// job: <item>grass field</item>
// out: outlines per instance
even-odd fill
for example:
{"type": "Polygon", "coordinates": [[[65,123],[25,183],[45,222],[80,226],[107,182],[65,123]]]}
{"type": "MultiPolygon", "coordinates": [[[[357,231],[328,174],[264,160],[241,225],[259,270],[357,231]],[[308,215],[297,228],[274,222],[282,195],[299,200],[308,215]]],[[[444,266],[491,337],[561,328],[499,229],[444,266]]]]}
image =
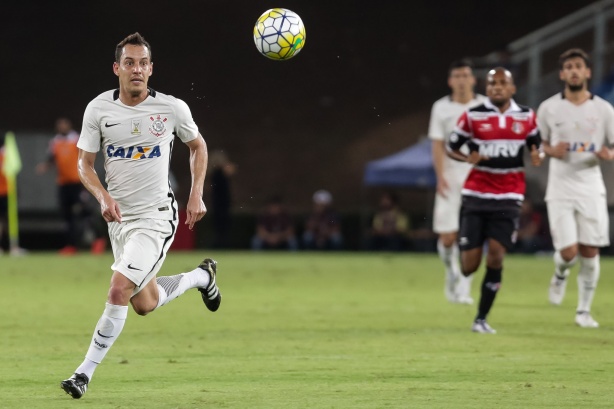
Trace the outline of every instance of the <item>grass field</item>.
{"type": "MultiPolygon", "coordinates": [[[[344,253],[340,254],[212,252],[219,263],[218,281],[224,297],[220,310],[214,314],[207,311],[194,290],[144,318],[131,312],[121,336],[97,371],[85,397],[75,402],[58,387],[84,357],[95,324],[103,310],[110,274],[111,255],[61,258],[53,254],[34,254],[24,258],[0,258],[0,408],[484,408],[612,408],[614,371],[613,259],[602,258],[602,276],[592,313],[602,326],[598,330],[580,329],[573,324],[576,299],[575,270],[562,307],[549,306],[546,297],[552,267],[550,258],[511,256],[506,261],[502,288],[489,320],[499,334],[485,335],[469,332],[476,307],[447,304],[443,296],[443,272],[435,255],[344,253]]],[[[202,258],[202,253],[170,253],[162,272],[162,276],[192,269],[202,258]]],[[[473,284],[476,300],[483,270],[473,284]]]]}

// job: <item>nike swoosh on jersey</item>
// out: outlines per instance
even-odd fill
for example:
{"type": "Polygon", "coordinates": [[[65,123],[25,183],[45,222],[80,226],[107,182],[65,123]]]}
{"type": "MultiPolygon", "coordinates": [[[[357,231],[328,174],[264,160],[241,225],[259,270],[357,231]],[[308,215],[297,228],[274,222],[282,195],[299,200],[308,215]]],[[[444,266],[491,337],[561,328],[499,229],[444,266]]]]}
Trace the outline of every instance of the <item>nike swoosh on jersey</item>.
{"type": "Polygon", "coordinates": [[[114,126],[121,124],[119,123],[110,124],[108,123],[109,122],[105,123],[105,126],[106,128],[114,126]]]}
{"type": "Polygon", "coordinates": [[[106,336],[100,333],[99,329],[97,332],[98,335],[104,338],[111,338],[114,336],[106,336]]]}
{"type": "Polygon", "coordinates": [[[127,267],[132,270],[135,270],[142,271],[141,269],[131,266],[131,265],[130,263],[127,267]]]}

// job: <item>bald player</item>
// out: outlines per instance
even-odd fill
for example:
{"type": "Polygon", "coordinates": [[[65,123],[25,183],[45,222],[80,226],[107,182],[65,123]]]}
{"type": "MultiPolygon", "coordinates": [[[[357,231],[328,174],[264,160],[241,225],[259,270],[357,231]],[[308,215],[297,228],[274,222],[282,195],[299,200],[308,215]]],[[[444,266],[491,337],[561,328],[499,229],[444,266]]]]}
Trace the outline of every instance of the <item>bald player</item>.
{"type": "Polygon", "coordinates": [[[512,98],[516,90],[511,72],[498,66],[488,72],[486,90],[488,100],[483,104],[468,110],[460,117],[448,144],[449,154],[452,158],[467,162],[473,166],[463,186],[459,239],[459,247],[461,251],[461,270],[464,276],[471,275],[479,268],[485,243],[487,243],[486,272],[482,284],[478,311],[471,328],[473,332],[495,334],[495,330],[486,321],[501,284],[504,256],[514,245],[518,228],[520,210],[525,190],[525,182],[523,153],[525,145],[530,151],[533,165],[541,164],[540,137],[534,112],[529,108],[517,104],[512,98]],[[469,149],[469,154],[462,153],[461,148],[466,145],[469,149]]]}

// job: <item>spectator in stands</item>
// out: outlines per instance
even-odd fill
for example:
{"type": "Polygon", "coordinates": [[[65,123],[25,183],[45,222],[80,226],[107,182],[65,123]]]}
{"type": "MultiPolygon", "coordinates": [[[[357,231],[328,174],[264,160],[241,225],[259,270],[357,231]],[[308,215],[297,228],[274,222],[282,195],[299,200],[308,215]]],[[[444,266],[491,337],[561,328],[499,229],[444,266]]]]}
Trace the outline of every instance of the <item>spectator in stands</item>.
{"type": "Polygon", "coordinates": [[[520,209],[520,218],[518,224],[518,237],[517,235],[515,250],[522,253],[535,253],[544,250],[546,246],[545,240],[543,235],[544,229],[544,218],[541,213],[540,213],[533,208],[533,204],[530,199],[525,198],[520,209]]]}
{"type": "Polygon", "coordinates": [[[252,240],[252,250],[275,249],[280,249],[297,250],[298,244],[295,235],[294,227],[290,216],[285,207],[280,196],[273,196],[267,203],[264,210],[257,220],[256,233],[252,240]]]}
{"type": "Polygon", "coordinates": [[[339,250],[342,245],[342,237],[339,217],[332,207],[332,203],[333,199],[331,193],[325,190],[318,190],[313,195],[313,209],[306,221],[303,236],[303,244],[306,249],[315,250],[339,250]]]}
{"type": "Polygon", "coordinates": [[[535,211],[532,203],[530,199],[525,197],[524,201],[521,208],[519,222],[519,227],[517,233],[517,241],[515,247],[516,251],[524,253],[534,253],[545,249],[545,244],[543,236],[543,216],[539,212],[535,211]]]}
{"type": "MultiPolygon", "coordinates": [[[[61,211],[66,227],[64,246],[59,252],[63,255],[71,255],[77,252],[80,233],[82,229],[81,219],[83,215],[84,209],[82,198],[85,192],[78,175],[78,152],[77,143],[80,135],[73,129],[71,121],[65,118],[59,118],[56,122],[57,135],[50,141],[47,160],[37,165],[36,170],[37,174],[45,174],[54,164],[57,171],[57,180],[61,211]]],[[[107,240],[99,235],[92,243],[92,253],[98,253],[104,252],[107,240]]]]}
{"type": "Polygon", "coordinates": [[[369,250],[399,251],[405,249],[407,244],[407,236],[409,228],[409,220],[406,214],[401,211],[398,205],[398,198],[393,192],[386,192],[380,197],[378,208],[373,218],[367,246],[369,250]]]}
{"type": "Polygon", "coordinates": [[[211,206],[214,230],[214,235],[213,248],[224,248],[228,246],[228,241],[231,222],[230,212],[232,203],[231,196],[231,186],[230,181],[232,177],[236,172],[236,165],[229,160],[227,154],[219,149],[210,153],[209,160],[211,187],[211,206]]]}

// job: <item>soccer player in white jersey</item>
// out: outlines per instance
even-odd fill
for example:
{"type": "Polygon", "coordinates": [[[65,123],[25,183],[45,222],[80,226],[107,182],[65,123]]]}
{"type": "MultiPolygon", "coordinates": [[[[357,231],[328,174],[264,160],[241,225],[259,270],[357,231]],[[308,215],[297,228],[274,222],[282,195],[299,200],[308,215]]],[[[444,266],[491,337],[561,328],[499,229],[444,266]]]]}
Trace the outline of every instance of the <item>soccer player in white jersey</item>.
{"type": "Polygon", "coordinates": [[[555,271],[550,283],[549,298],[551,303],[558,305],[562,302],[570,269],[579,260],[580,268],[578,274],[578,302],[575,321],[578,326],[595,329],[599,325],[591,316],[590,311],[600,273],[599,248],[609,245],[609,221],[605,187],[600,167],[600,160],[614,160],[614,151],[606,146],[607,142],[614,143],[614,109],[608,102],[590,93],[587,84],[591,74],[589,57],[582,49],[570,49],[562,54],[559,59],[560,69],[559,75],[565,86],[564,91],[549,98],[540,105],[537,117],[544,144],[544,151],[550,158],[548,181],[545,199],[547,203],[548,217],[555,250],[554,259],[555,271]]]}
{"type": "Polygon", "coordinates": [[[446,155],[446,144],[448,139],[455,127],[458,119],[464,111],[479,105],[486,100],[485,96],[473,93],[476,81],[473,75],[471,62],[467,60],[458,60],[451,64],[448,74],[448,85],[451,90],[451,94],[438,100],[433,104],[430,119],[428,135],[432,142],[433,163],[437,178],[437,191],[435,199],[433,222],[433,229],[439,236],[437,247],[439,255],[445,266],[445,277],[444,292],[447,299],[451,302],[467,304],[472,304],[471,291],[471,281],[473,276],[467,277],[462,276],[460,272],[458,246],[456,242],[459,225],[462,186],[471,168],[470,164],[453,160],[446,155]]]}
{"type": "Polygon", "coordinates": [[[119,78],[119,88],[101,94],[88,104],[84,115],[83,126],[79,141],[79,172],[82,183],[99,201],[102,215],[107,222],[115,261],[111,267],[113,271],[107,302],[103,313],[96,326],[84,360],[71,377],[61,382],[62,389],[76,399],[81,398],[86,391],[97,366],[120,335],[126,319],[129,302],[137,314],[145,315],[173,300],[192,287],[198,289],[207,308],[215,312],[221,303],[221,294],[216,284],[216,261],[206,258],[195,270],[177,275],[156,278],[174,237],[178,222],[177,204],[169,183],[169,168],[171,151],[175,136],[187,145],[190,151],[191,187],[185,224],[191,229],[207,213],[202,198],[207,161],[207,148],[186,104],[181,100],[155,91],[148,87],[148,80],[152,73],[151,47],[139,33],[133,33],[117,44],[113,71],[119,78]],[[94,169],[95,156],[100,150],[103,156],[106,172],[107,190],[103,187],[94,169]]]}

